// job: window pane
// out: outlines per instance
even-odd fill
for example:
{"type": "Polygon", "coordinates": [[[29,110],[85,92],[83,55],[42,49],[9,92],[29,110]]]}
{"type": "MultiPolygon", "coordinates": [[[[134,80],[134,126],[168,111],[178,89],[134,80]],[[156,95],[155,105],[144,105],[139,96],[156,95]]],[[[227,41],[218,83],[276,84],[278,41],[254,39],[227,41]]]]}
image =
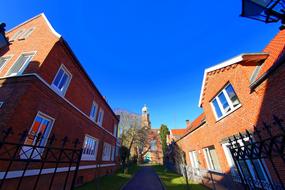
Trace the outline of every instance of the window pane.
{"type": "Polygon", "coordinates": [[[32,56],[30,55],[21,55],[19,59],[17,60],[9,71],[7,75],[15,74],[19,73],[24,64],[28,62],[28,60],[29,62],[32,56]]]}
{"type": "Polygon", "coordinates": [[[216,114],[219,119],[222,115],[222,113],[219,107],[218,103],[216,99],[214,99],[213,102],[212,102],[215,109],[216,114]]]}
{"type": "Polygon", "coordinates": [[[241,170],[243,175],[245,178],[249,178],[251,175],[248,170],[249,170],[248,167],[247,163],[243,160],[238,160],[238,164],[241,170]]]}
{"type": "Polygon", "coordinates": [[[55,79],[53,84],[56,86],[58,86],[64,72],[62,69],[60,69],[55,79]]]}
{"type": "Polygon", "coordinates": [[[0,69],[3,67],[6,62],[7,62],[8,58],[0,58],[0,69]]]}
{"type": "Polygon", "coordinates": [[[231,100],[234,107],[235,107],[240,104],[240,102],[231,84],[230,84],[225,88],[227,89],[225,89],[228,95],[231,100]]]}
{"type": "Polygon", "coordinates": [[[220,167],[217,155],[214,147],[209,147],[209,151],[210,155],[211,159],[210,157],[213,166],[214,168],[212,169],[219,170],[220,170],[220,167]]]}
{"type": "Polygon", "coordinates": [[[95,119],[97,108],[96,104],[94,103],[93,102],[90,113],[90,117],[93,119],[95,119]]]}
{"type": "Polygon", "coordinates": [[[226,113],[230,111],[231,109],[223,92],[219,94],[218,97],[226,113]]]}
{"type": "Polygon", "coordinates": [[[266,180],[266,178],[262,170],[260,162],[262,161],[259,160],[253,160],[253,163],[255,167],[257,173],[256,176],[259,176],[261,180],[266,180]]]}
{"type": "Polygon", "coordinates": [[[68,77],[68,76],[65,72],[61,80],[59,85],[58,86],[59,90],[63,91],[67,81],[68,77]]]}
{"type": "Polygon", "coordinates": [[[32,145],[35,139],[35,137],[37,134],[37,133],[42,121],[42,118],[38,116],[35,119],[33,126],[32,125],[31,130],[26,140],[25,144],[32,145]]]}
{"type": "Polygon", "coordinates": [[[25,39],[26,38],[33,32],[34,28],[31,28],[29,29],[24,33],[23,34],[19,39],[25,39]]]}

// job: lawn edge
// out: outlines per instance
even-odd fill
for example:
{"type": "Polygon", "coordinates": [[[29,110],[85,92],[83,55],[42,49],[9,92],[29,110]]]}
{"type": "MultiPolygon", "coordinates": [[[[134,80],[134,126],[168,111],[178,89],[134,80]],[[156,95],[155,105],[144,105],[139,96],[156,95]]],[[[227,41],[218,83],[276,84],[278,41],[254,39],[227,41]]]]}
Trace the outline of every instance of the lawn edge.
{"type": "Polygon", "coordinates": [[[135,176],[141,169],[141,167],[137,172],[133,174],[131,178],[119,189],[122,190],[127,186],[127,185],[135,176]]]}
{"type": "Polygon", "coordinates": [[[162,180],[155,170],[154,170],[156,175],[159,180],[160,183],[163,188],[163,190],[166,190],[166,188],[162,180]]]}

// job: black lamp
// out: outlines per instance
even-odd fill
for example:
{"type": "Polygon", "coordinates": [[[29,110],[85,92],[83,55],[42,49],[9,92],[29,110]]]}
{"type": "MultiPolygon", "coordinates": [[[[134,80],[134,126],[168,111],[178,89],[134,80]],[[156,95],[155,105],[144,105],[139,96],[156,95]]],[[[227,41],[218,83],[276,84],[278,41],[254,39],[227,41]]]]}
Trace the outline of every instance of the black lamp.
{"type": "Polygon", "coordinates": [[[282,25],[279,29],[284,29],[285,27],[285,0],[242,0],[242,12],[241,16],[261,21],[267,23],[269,23],[281,21],[282,25]]]}
{"type": "Polygon", "coordinates": [[[6,24],[4,23],[0,23],[0,49],[5,47],[8,46],[9,43],[8,40],[5,35],[5,30],[6,24]]]}

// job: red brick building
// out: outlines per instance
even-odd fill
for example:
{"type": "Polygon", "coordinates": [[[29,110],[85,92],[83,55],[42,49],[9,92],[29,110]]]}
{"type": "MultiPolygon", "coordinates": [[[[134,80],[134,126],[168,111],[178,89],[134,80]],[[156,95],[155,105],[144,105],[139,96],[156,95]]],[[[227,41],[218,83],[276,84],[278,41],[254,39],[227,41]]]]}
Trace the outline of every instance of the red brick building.
{"type": "MultiPolygon", "coordinates": [[[[262,52],[256,53],[245,53],[219,64],[205,70],[199,103],[199,106],[203,109],[204,113],[197,118],[193,123],[192,127],[187,127],[187,131],[184,136],[177,140],[176,143],[182,150],[185,154],[185,158],[187,166],[191,171],[188,175],[195,179],[201,180],[212,187],[223,189],[233,189],[233,177],[238,175],[236,167],[228,147],[228,139],[240,133],[244,134],[246,129],[253,132],[257,129],[253,127],[263,125],[264,122],[269,124],[273,122],[273,115],[277,115],[281,119],[285,120],[285,103],[284,99],[285,93],[285,88],[284,84],[285,74],[284,59],[285,31],[281,30],[262,52]]],[[[272,167],[264,160],[255,160],[254,163],[245,162],[239,165],[243,172],[242,175],[247,176],[246,172],[250,172],[254,179],[260,178],[265,183],[274,183],[278,181],[272,167]],[[250,171],[244,171],[243,167],[248,167],[250,171]],[[254,164],[256,171],[252,169],[252,164],[254,164]]],[[[283,182],[285,182],[285,170],[280,161],[274,161],[279,168],[283,182]]],[[[244,143],[248,143],[248,139],[244,138],[244,143]]],[[[242,140],[239,145],[242,145],[242,140]]],[[[240,188],[236,185],[235,188],[240,188]]]]}
{"type": "MultiPolygon", "coordinates": [[[[81,141],[80,145],[83,149],[81,161],[78,176],[80,183],[84,183],[93,179],[97,176],[112,172],[117,166],[115,155],[119,152],[115,149],[117,133],[117,127],[119,120],[106,101],[87,74],[77,58],[61,35],[56,32],[43,13],[9,30],[6,35],[10,42],[10,45],[0,51],[0,131],[11,126],[15,134],[28,129],[30,135],[26,138],[25,143],[30,144],[35,143],[34,136],[41,132],[43,138],[40,142],[41,146],[46,146],[46,140],[51,134],[55,134],[58,139],[65,136],[71,139],[77,138],[81,141]]],[[[11,167],[7,176],[12,182],[4,185],[8,189],[12,189],[13,179],[14,180],[21,176],[22,172],[21,166],[17,165],[11,167]]],[[[37,175],[36,170],[38,166],[33,166],[24,179],[23,188],[29,189],[29,183],[34,180],[33,175],[37,175]]],[[[49,172],[53,168],[46,168],[45,173],[46,178],[40,180],[39,184],[44,190],[50,177],[49,172]]],[[[0,180],[6,168],[7,164],[0,164],[0,180]]],[[[59,176],[66,171],[64,165],[57,170],[59,176]]],[[[57,188],[60,189],[62,179],[59,178],[55,183],[57,188]]],[[[28,151],[26,156],[30,156],[28,151]]]]}

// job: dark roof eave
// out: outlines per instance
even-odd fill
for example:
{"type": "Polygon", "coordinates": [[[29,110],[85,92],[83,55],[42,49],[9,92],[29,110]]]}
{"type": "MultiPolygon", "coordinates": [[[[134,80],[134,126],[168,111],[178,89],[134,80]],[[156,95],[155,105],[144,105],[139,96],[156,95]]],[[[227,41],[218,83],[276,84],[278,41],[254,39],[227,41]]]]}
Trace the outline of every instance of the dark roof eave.
{"type": "Polygon", "coordinates": [[[198,129],[204,124],[206,123],[206,120],[203,120],[195,129],[191,130],[190,130],[185,134],[177,140],[174,142],[177,142],[181,140],[188,135],[198,129]]]}
{"type": "Polygon", "coordinates": [[[251,91],[252,91],[257,87],[264,81],[273,73],[284,63],[285,63],[285,51],[272,67],[269,68],[271,69],[269,69],[262,75],[256,80],[249,85],[251,86],[249,86],[251,91]]]}

